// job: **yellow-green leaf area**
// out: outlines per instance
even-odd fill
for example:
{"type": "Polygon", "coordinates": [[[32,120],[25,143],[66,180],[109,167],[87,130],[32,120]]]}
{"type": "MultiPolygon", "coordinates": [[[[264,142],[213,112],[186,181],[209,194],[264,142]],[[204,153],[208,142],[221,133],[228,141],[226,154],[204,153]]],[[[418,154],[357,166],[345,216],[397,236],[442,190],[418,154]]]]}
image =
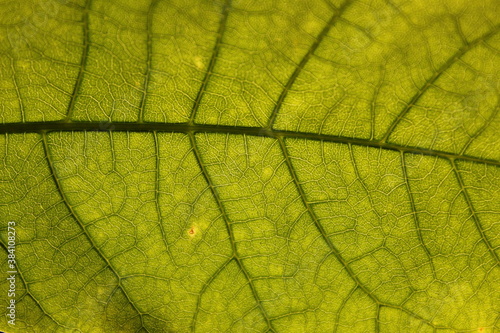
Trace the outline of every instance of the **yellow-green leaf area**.
{"type": "Polygon", "coordinates": [[[500,83],[500,5],[499,1],[429,0],[390,1],[368,0],[253,1],[249,0],[27,0],[0,4],[0,309],[0,332],[160,332],[422,332],[431,333],[500,332],[500,83]],[[7,305],[15,301],[15,322],[7,305]],[[15,296],[12,291],[11,275],[15,275],[15,296]]]}

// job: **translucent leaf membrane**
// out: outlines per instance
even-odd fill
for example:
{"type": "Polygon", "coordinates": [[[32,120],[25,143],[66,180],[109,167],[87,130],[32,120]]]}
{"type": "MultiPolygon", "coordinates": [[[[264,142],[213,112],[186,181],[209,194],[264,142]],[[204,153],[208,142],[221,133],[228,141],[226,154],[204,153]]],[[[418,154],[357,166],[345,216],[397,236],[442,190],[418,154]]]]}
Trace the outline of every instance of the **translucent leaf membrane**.
{"type": "Polygon", "coordinates": [[[495,1],[280,1],[58,1],[44,0],[0,3],[0,244],[2,272],[9,272],[8,221],[16,223],[16,326],[7,323],[8,279],[0,279],[1,329],[8,332],[495,332],[500,330],[500,178],[499,56],[499,3],[495,1]]]}

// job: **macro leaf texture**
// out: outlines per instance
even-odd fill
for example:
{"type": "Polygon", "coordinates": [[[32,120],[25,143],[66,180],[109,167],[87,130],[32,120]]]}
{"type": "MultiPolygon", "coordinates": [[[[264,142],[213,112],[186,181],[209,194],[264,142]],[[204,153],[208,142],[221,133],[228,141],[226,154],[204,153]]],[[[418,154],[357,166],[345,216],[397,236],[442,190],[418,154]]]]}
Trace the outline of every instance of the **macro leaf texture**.
{"type": "Polygon", "coordinates": [[[8,222],[16,224],[16,325],[8,324],[8,279],[0,279],[1,331],[18,332],[500,332],[500,2],[496,0],[289,0],[283,1],[253,0],[0,0],[0,244],[2,277],[8,272],[8,222]]]}

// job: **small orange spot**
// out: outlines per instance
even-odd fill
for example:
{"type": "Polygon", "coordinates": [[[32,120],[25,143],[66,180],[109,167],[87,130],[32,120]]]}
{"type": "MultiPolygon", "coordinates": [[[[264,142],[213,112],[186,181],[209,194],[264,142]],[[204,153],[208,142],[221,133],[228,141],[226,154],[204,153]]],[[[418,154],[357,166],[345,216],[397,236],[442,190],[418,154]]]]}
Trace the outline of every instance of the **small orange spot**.
{"type": "Polygon", "coordinates": [[[195,230],[194,227],[191,227],[188,232],[190,235],[194,235],[195,234],[195,230]]]}
{"type": "Polygon", "coordinates": [[[484,327],[482,327],[478,329],[479,332],[483,332],[484,331],[484,327]]]}

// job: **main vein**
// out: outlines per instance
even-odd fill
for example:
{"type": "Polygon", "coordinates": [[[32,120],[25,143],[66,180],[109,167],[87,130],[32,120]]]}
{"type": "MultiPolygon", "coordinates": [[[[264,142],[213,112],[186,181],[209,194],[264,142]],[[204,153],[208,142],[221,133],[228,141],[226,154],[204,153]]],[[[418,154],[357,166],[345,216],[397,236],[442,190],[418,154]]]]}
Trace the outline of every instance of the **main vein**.
{"type": "Polygon", "coordinates": [[[143,132],[154,132],[195,133],[210,133],[231,134],[253,136],[261,136],[275,138],[293,138],[350,144],[377,148],[396,151],[404,153],[408,153],[438,156],[450,160],[464,160],[477,163],[496,166],[500,166],[500,161],[457,153],[436,150],[417,147],[405,146],[393,143],[360,138],[356,138],[323,134],[277,130],[260,127],[243,127],[210,125],[179,123],[130,123],[76,122],[61,122],[53,122],[0,124],[0,134],[13,133],[25,133],[32,132],[39,133],[55,131],[120,131],[143,132]]]}

